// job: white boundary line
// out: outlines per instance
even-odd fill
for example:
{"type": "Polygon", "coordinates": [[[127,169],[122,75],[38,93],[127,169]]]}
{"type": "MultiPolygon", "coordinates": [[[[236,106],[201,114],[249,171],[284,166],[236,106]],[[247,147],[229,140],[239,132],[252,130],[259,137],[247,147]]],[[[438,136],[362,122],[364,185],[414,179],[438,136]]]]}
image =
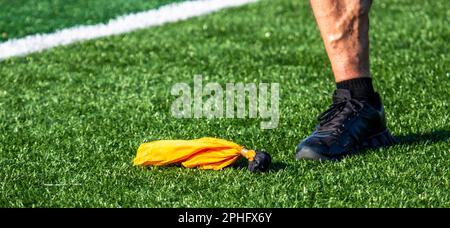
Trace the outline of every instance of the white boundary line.
{"type": "Polygon", "coordinates": [[[139,29],[161,25],[167,23],[183,20],[193,17],[202,15],[217,11],[221,9],[239,6],[258,1],[256,0],[196,0],[166,5],[159,8],[138,13],[121,16],[111,20],[105,24],[78,26],[61,30],[53,33],[32,35],[22,38],[9,40],[0,44],[0,61],[13,56],[22,56],[31,53],[40,51],[54,47],[63,45],[67,45],[79,41],[88,40],[107,36],[120,34],[139,29]]]}

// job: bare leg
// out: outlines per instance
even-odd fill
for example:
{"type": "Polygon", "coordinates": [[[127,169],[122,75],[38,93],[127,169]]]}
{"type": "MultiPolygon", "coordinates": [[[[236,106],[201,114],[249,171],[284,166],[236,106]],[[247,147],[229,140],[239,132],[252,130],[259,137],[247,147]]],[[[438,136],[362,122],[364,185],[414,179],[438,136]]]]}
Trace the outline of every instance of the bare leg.
{"type": "Polygon", "coordinates": [[[368,15],[372,0],[310,0],[313,11],[325,45],[326,51],[331,62],[333,72],[336,82],[363,77],[370,77],[369,48],[369,39],[368,35],[369,27],[369,19],[368,15]]]}

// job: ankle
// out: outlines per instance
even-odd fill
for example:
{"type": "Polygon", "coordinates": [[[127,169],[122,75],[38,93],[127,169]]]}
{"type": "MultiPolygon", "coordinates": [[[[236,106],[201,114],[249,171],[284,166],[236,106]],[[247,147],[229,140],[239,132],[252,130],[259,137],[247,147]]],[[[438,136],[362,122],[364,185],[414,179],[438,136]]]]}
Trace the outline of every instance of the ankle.
{"type": "Polygon", "coordinates": [[[371,105],[378,109],[381,108],[381,101],[378,95],[375,91],[373,87],[372,80],[370,77],[362,77],[358,78],[346,80],[336,83],[336,88],[339,89],[343,89],[348,90],[351,92],[352,98],[353,98],[361,102],[370,104],[371,105]]]}

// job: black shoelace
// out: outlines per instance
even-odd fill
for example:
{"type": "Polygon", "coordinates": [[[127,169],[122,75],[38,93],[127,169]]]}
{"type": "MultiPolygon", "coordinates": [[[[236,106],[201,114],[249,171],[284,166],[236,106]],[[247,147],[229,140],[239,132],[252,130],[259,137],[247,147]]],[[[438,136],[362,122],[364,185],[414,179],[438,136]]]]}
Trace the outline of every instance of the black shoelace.
{"type": "Polygon", "coordinates": [[[349,119],[356,114],[362,109],[363,105],[362,103],[354,99],[349,99],[345,97],[336,97],[336,100],[326,111],[319,115],[318,119],[319,123],[318,131],[321,132],[329,131],[332,132],[341,132],[344,127],[343,125],[345,121],[349,119]]]}

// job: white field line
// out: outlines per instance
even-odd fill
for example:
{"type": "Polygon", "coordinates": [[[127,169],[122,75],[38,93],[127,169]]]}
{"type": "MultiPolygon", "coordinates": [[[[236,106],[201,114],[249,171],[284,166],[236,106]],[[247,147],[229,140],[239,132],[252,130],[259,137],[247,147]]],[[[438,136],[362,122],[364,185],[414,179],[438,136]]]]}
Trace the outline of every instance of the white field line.
{"type": "Polygon", "coordinates": [[[159,8],[142,12],[117,17],[104,24],[77,26],[46,34],[39,34],[27,36],[23,38],[9,40],[0,44],[0,61],[13,56],[20,56],[58,46],[65,45],[80,41],[93,39],[97,38],[125,33],[139,29],[161,25],[167,23],[174,22],[214,12],[226,8],[235,7],[258,1],[256,0],[196,0],[166,5],[159,8]]]}

